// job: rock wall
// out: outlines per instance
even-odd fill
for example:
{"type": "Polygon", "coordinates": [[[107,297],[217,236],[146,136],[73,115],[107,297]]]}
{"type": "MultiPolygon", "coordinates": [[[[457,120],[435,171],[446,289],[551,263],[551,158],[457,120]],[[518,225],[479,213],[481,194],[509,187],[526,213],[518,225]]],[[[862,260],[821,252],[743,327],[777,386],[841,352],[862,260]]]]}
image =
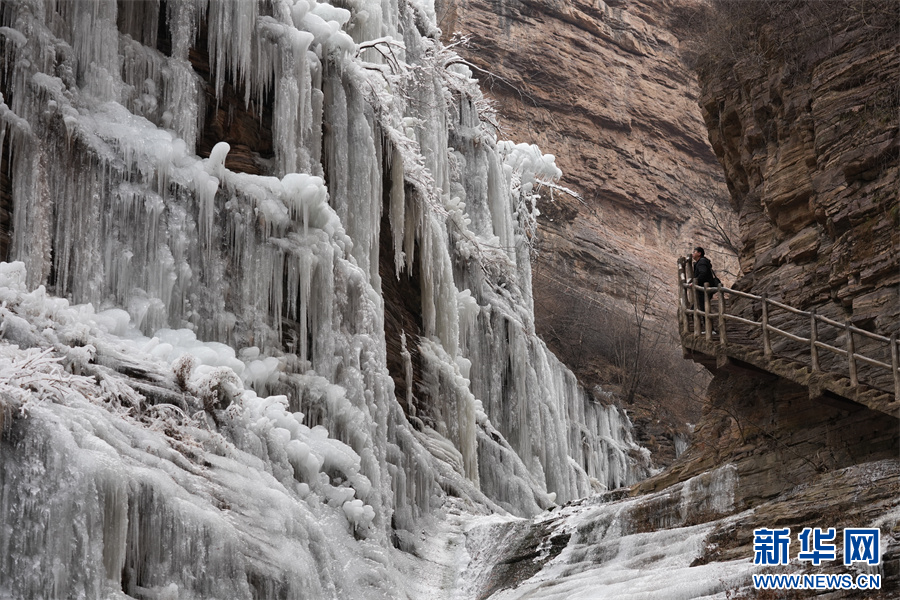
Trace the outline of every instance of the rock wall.
{"type": "Polygon", "coordinates": [[[764,292],[803,309],[815,308],[822,314],[886,335],[900,330],[900,230],[898,226],[898,178],[900,78],[900,4],[868,1],[851,3],[821,2],[801,3],[796,14],[782,9],[778,3],[721,3],[722,10],[705,42],[711,46],[726,38],[733,52],[717,51],[715,59],[700,58],[701,105],[713,148],[723,165],[732,200],[740,215],[742,252],[739,259],[745,276],[737,285],[758,294],[764,292]]]}
{"type": "MultiPolygon", "coordinates": [[[[892,2],[831,3],[825,2],[777,3],[718,2],[718,10],[706,15],[707,29],[698,39],[696,59],[702,87],[701,104],[714,150],[723,164],[732,200],[740,215],[742,277],[735,286],[757,294],[763,294],[887,336],[900,330],[898,227],[898,91],[900,87],[900,5],[892,2]]],[[[848,401],[811,398],[810,390],[771,374],[732,367],[715,372],[704,414],[691,447],[672,470],[640,486],[642,490],[655,490],[727,462],[736,463],[740,477],[739,505],[749,507],[779,496],[827,472],[899,456],[900,434],[897,418],[848,401]]],[[[820,510],[843,503],[838,492],[817,500],[820,510]]]]}
{"type": "Polygon", "coordinates": [[[900,445],[897,423],[882,413],[853,403],[836,400],[811,399],[807,388],[772,375],[733,368],[717,372],[709,388],[710,402],[706,405],[691,446],[671,469],[637,487],[642,491],[657,491],[677,482],[729,463],[736,465],[739,482],[735,494],[736,507],[747,508],[772,499],[822,474],[877,460],[896,459],[900,445]]]}

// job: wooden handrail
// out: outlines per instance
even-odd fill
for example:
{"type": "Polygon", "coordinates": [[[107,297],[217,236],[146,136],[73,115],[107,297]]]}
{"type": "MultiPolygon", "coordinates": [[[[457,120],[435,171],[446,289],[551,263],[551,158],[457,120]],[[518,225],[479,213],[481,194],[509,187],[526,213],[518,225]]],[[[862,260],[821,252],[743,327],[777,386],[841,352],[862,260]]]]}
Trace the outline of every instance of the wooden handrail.
{"type": "MultiPolygon", "coordinates": [[[[816,320],[842,329],[846,329],[846,323],[839,322],[813,312],[805,311],[790,306],[771,299],[766,299],[766,303],[801,316],[815,316],[816,320]]],[[[710,287],[711,291],[720,289],[732,296],[745,298],[751,300],[763,301],[764,297],[722,286],[718,287],[710,287]]],[[[851,325],[850,329],[853,333],[865,336],[873,340],[887,343],[891,342],[889,337],[874,333],[851,325]]],[[[690,284],[685,281],[681,281],[681,285],[685,288],[689,288],[690,284]]]]}
{"type": "Polygon", "coordinates": [[[719,311],[718,319],[719,323],[719,330],[720,342],[723,346],[728,344],[727,329],[725,318],[725,301],[724,288],[719,285],[717,292],[719,299],[718,305],[719,311]]]}
{"type": "Polygon", "coordinates": [[[791,333],[770,325],[768,325],[767,330],[771,333],[775,333],[794,341],[801,343],[810,343],[810,339],[800,336],[795,335],[791,333]]]}
{"type": "Polygon", "coordinates": [[[848,320],[846,324],[847,342],[847,346],[848,364],[851,383],[854,387],[858,385],[858,378],[857,367],[855,359],[855,346],[850,324],[848,320]]]}
{"type": "Polygon", "coordinates": [[[768,298],[767,302],[775,307],[780,308],[798,315],[802,315],[804,316],[808,314],[807,312],[790,306],[768,298]]]}
{"type": "Polygon", "coordinates": [[[769,298],[764,294],[760,296],[722,286],[711,287],[706,283],[703,288],[692,284],[693,276],[691,260],[681,257],[678,262],[678,305],[679,321],[682,334],[703,337],[712,343],[712,319],[716,318],[718,325],[718,345],[724,346],[729,344],[727,323],[734,322],[760,328],[764,355],[767,359],[773,357],[772,336],[776,335],[807,346],[811,372],[822,372],[820,349],[846,358],[846,366],[842,376],[847,376],[854,387],[860,384],[859,363],[891,372],[895,399],[900,400],[900,342],[896,333],[888,337],[855,327],[848,321],[842,323],[818,314],[814,310],[805,311],[769,298]],[[788,330],[783,323],[776,327],[770,323],[772,308],[809,319],[809,338],[788,330]],[[760,303],[761,316],[760,321],[729,313],[725,295],[732,299],[741,298],[760,303]],[[868,355],[872,350],[862,350],[865,354],[858,353],[855,336],[860,336],[887,346],[891,364],[868,355]],[[846,347],[840,348],[821,341],[820,323],[841,329],[846,347]],[[699,294],[704,294],[704,307],[701,311],[698,306],[699,294]],[[714,299],[719,303],[714,314],[710,303],[714,299]],[[701,317],[707,327],[701,328],[701,317]],[[689,329],[693,320],[693,332],[689,329]]]}
{"type": "Polygon", "coordinates": [[[891,365],[878,360],[869,358],[860,354],[854,353],[855,360],[864,362],[870,365],[889,370],[891,369],[891,365]]]}
{"type": "Polygon", "coordinates": [[[686,335],[689,330],[685,290],[682,284],[685,280],[685,260],[682,256],[678,262],[677,285],[679,290],[678,299],[678,307],[681,333],[686,335]]]}
{"type": "Polygon", "coordinates": [[[709,283],[705,283],[703,288],[704,302],[704,314],[705,336],[708,341],[712,341],[712,326],[710,312],[710,307],[711,299],[709,293],[710,288],[709,283]]]}

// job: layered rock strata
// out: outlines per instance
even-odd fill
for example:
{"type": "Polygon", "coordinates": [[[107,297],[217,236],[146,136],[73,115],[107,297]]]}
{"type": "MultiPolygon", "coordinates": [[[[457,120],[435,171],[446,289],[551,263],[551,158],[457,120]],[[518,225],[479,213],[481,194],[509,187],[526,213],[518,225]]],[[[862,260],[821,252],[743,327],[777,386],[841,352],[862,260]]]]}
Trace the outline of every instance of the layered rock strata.
{"type": "Polygon", "coordinates": [[[690,447],[673,467],[664,473],[638,485],[640,491],[655,491],[726,463],[735,464],[740,478],[736,491],[736,502],[745,508],[770,500],[819,474],[873,461],[896,458],[900,445],[896,420],[874,410],[838,400],[811,399],[807,388],[772,375],[734,369],[717,371],[709,390],[710,399],[690,447]]]}
{"type": "MultiPolygon", "coordinates": [[[[711,141],[723,165],[734,205],[740,211],[742,276],[737,287],[882,334],[898,332],[900,311],[897,212],[898,151],[897,92],[900,87],[898,40],[900,5],[884,2],[837,3],[811,2],[791,4],[720,2],[708,20],[697,60],[702,86],[701,102],[711,141]]],[[[740,479],[735,501],[746,509],[796,491],[825,474],[899,456],[900,434],[897,417],[838,398],[815,397],[810,388],[733,363],[717,370],[709,389],[709,401],[691,447],[672,470],[637,487],[642,491],[657,490],[728,461],[736,465],[740,479]]],[[[819,494],[817,510],[839,512],[846,501],[839,490],[819,494]]],[[[847,331],[833,327],[827,334],[829,342],[844,348],[847,331]]],[[[802,522],[804,516],[781,513],[782,523],[802,522]]],[[[759,305],[745,304],[749,312],[759,305]]]]}
{"type": "Polygon", "coordinates": [[[804,309],[816,308],[820,314],[886,335],[900,330],[900,231],[898,227],[898,180],[900,176],[900,99],[900,5],[893,2],[802,3],[796,15],[774,5],[725,3],[717,30],[729,38],[738,58],[722,65],[721,59],[701,58],[701,107],[714,149],[723,165],[732,200],[740,215],[742,251],[739,259],[745,276],[736,285],[804,309]],[[798,28],[797,18],[806,19],[802,35],[792,35],[798,28]]]}

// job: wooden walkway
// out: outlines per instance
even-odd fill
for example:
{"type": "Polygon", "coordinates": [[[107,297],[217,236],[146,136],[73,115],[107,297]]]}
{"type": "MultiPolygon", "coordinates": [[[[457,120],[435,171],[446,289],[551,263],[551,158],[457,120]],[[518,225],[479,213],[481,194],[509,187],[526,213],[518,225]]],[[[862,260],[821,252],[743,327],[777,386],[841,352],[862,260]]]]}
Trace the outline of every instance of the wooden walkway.
{"type": "Polygon", "coordinates": [[[900,349],[896,333],[887,337],[807,311],[803,311],[774,300],[725,287],[699,288],[689,284],[693,277],[690,260],[681,257],[678,262],[678,314],[680,335],[685,356],[713,370],[732,367],[766,371],[807,387],[811,397],[847,408],[862,405],[900,419],[900,349]],[[705,295],[704,310],[698,309],[700,297],[705,295]]]}

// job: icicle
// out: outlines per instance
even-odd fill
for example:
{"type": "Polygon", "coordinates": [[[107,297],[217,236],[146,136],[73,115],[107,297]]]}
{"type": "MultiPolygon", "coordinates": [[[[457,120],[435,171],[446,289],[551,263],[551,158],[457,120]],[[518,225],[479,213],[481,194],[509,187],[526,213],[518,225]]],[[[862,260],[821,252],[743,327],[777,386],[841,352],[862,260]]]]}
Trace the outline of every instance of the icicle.
{"type": "Polygon", "coordinates": [[[299,317],[300,329],[300,359],[304,362],[308,360],[308,344],[307,340],[308,332],[308,315],[311,299],[312,283],[315,266],[315,256],[310,252],[304,252],[299,256],[300,286],[299,294],[300,296],[300,313],[299,317]]]}
{"type": "Polygon", "coordinates": [[[169,10],[168,19],[172,42],[172,56],[168,62],[168,77],[165,83],[165,112],[162,117],[163,125],[174,130],[185,142],[189,153],[194,151],[204,109],[203,104],[203,85],[194,71],[189,61],[189,51],[195,37],[200,16],[198,6],[192,2],[179,2],[172,4],[169,10]]]}
{"type": "Polygon", "coordinates": [[[208,45],[211,67],[215,69],[215,92],[217,100],[221,96],[226,74],[249,90],[249,76],[251,65],[254,31],[257,21],[258,2],[239,0],[220,0],[209,3],[208,22],[208,45]]]}
{"type": "Polygon", "coordinates": [[[393,244],[395,273],[398,279],[405,265],[405,256],[403,249],[405,234],[405,204],[404,177],[402,157],[399,151],[395,148],[391,148],[390,174],[391,178],[390,199],[390,210],[389,214],[393,244]]]}
{"type": "Polygon", "coordinates": [[[413,388],[414,384],[413,377],[413,373],[412,358],[407,346],[407,337],[405,331],[401,331],[401,355],[404,367],[404,375],[406,386],[405,396],[407,413],[412,416],[416,416],[416,410],[413,401],[413,388]]]}

